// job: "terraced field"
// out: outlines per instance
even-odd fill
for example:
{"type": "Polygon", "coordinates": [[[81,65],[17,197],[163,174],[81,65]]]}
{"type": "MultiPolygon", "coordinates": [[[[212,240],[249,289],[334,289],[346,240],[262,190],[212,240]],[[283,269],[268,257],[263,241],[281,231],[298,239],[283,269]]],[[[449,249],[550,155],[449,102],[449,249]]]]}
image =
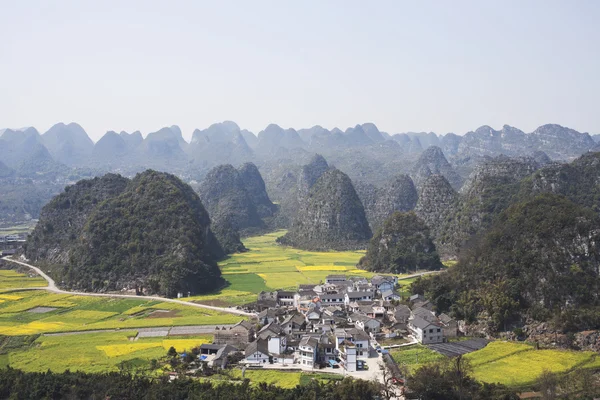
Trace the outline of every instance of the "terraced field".
{"type": "Polygon", "coordinates": [[[499,341],[490,343],[484,348],[464,356],[470,361],[474,369],[474,377],[481,381],[491,383],[500,383],[515,387],[523,387],[534,383],[545,369],[556,373],[566,373],[576,367],[587,368],[600,368],[600,359],[596,353],[587,351],[571,351],[552,349],[535,350],[533,346],[524,343],[504,342],[499,341]]]}
{"type": "Polygon", "coordinates": [[[47,282],[41,277],[34,274],[27,274],[18,272],[14,270],[0,270],[0,288],[5,289],[21,288],[38,287],[43,287],[47,286],[47,282]]]}
{"type": "MultiPolygon", "coordinates": [[[[573,351],[550,349],[536,350],[531,344],[521,343],[496,341],[488,344],[485,348],[465,355],[465,359],[469,360],[473,369],[473,376],[480,381],[490,383],[500,383],[514,388],[525,389],[532,385],[545,369],[557,373],[567,373],[576,367],[600,369],[600,357],[594,352],[573,351]]],[[[444,360],[443,356],[423,346],[418,345],[395,349],[390,352],[397,364],[404,364],[413,370],[424,364],[444,360]]]]}
{"type": "Polygon", "coordinates": [[[249,251],[244,253],[235,254],[223,261],[219,264],[224,277],[230,284],[226,289],[211,295],[192,297],[198,302],[215,305],[238,305],[254,301],[258,292],[280,289],[289,289],[296,288],[298,284],[317,284],[324,281],[326,276],[332,274],[341,274],[373,277],[373,273],[355,268],[365,251],[325,252],[315,252],[302,250],[277,244],[275,240],[287,231],[278,231],[264,235],[246,238],[242,241],[249,251]]]}
{"type": "Polygon", "coordinates": [[[132,299],[99,298],[50,293],[42,290],[0,293],[0,335],[14,336],[58,332],[80,331],[104,329],[125,329],[162,326],[230,324],[239,322],[242,317],[206,309],[202,309],[171,303],[132,299]]]}
{"type": "Polygon", "coordinates": [[[168,349],[173,345],[179,353],[205,343],[212,342],[212,335],[205,335],[190,337],[184,339],[144,338],[133,340],[137,333],[135,330],[114,332],[92,333],[73,336],[41,336],[28,346],[8,353],[4,358],[5,364],[27,371],[45,372],[49,369],[55,372],[61,372],[69,369],[73,371],[98,372],[115,371],[119,369],[121,363],[126,362],[131,368],[144,368],[149,366],[152,359],[158,360],[166,355],[168,349]]]}

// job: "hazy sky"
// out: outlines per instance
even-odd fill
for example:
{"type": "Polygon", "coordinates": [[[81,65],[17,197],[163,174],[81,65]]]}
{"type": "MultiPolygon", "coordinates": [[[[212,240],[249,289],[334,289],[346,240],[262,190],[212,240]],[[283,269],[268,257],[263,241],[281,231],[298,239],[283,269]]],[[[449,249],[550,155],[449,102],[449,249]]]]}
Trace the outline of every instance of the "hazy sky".
{"type": "Polygon", "coordinates": [[[529,132],[544,123],[557,123],[592,133],[600,133],[600,0],[530,1],[293,1],[38,1],[0,0],[0,127],[35,126],[42,132],[58,121],[80,123],[95,141],[107,130],[140,130],[144,134],[177,123],[189,139],[193,130],[226,119],[257,133],[271,122],[296,129],[317,124],[330,128],[373,122],[386,132],[424,131],[464,133],[486,123],[497,129],[507,123],[529,132]]]}

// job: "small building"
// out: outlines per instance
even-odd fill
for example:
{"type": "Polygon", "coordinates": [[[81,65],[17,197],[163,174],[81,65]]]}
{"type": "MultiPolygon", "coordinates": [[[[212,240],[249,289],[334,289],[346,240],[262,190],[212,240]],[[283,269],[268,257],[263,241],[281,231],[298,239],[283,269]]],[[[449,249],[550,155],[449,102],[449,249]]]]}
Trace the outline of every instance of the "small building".
{"type": "Polygon", "coordinates": [[[296,292],[288,291],[278,291],[277,294],[277,301],[278,305],[283,306],[294,306],[295,304],[295,297],[297,293],[296,292]]]}
{"type": "Polygon", "coordinates": [[[247,321],[243,320],[231,327],[223,327],[222,329],[216,328],[214,332],[214,344],[228,344],[240,348],[244,348],[254,337],[255,330],[253,324],[247,321]]]}
{"type": "Polygon", "coordinates": [[[329,294],[322,294],[320,297],[321,301],[323,305],[334,304],[344,304],[344,299],[345,295],[340,293],[333,293],[329,294]]]}
{"type": "Polygon", "coordinates": [[[440,324],[430,322],[417,316],[410,320],[409,319],[408,327],[412,332],[416,340],[422,344],[442,343],[444,339],[442,328],[440,324]]]}
{"type": "Polygon", "coordinates": [[[372,285],[381,293],[382,292],[390,290],[393,290],[397,282],[397,277],[387,276],[375,275],[371,280],[372,285]]]}
{"type": "Polygon", "coordinates": [[[259,339],[255,341],[248,344],[244,352],[245,356],[245,362],[249,364],[263,364],[269,362],[270,355],[268,349],[268,344],[266,340],[259,339]]]}
{"type": "Polygon", "coordinates": [[[306,336],[302,337],[298,347],[298,351],[300,364],[312,367],[316,366],[318,350],[319,341],[315,336],[306,336]]]}
{"type": "Polygon", "coordinates": [[[372,290],[367,290],[369,291],[348,291],[344,296],[344,302],[347,306],[348,305],[353,302],[362,301],[369,301],[373,300],[374,296],[374,294],[372,290]]]}
{"type": "Polygon", "coordinates": [[[441,313],[438,318],[442,325],[442,330],[445,337],[456,337],[458,334],[458,325],[457,321],[446,314],[441,313]]]}
{"type": "Polygon", "coordinates": [[[344,275],[328,275],[325,280],[326,284],[334,284],[343,283],[347,282],[347,277],[344,275]]]}
{"type": "Polygon", "coordinates": [[[381,292],[382,298],[385,301],[397,301],[401,300],[401,296],[397,293],[392,290],[386,290],[381,292]]]}
{"type": "Polygon", "coordinates": [[[399,304],[395,309],[393,313],[395,322],[397,323],[401,323],[406,324],[411,316],[411,311],[409,307],[403,304],[399,304]]]}

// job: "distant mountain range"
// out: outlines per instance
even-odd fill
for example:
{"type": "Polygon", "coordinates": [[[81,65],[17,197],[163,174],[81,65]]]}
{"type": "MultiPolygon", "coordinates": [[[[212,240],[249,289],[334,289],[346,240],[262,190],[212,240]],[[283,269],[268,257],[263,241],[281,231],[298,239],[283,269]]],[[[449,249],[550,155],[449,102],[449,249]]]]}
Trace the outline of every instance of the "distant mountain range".
{"type": "MultiPolygon", "coordinates": [[[[41,135],[34,127],[0,130],[0,154],[1,178],[6,187],[24,185],[26,179],[47,185],[49,191],[45,196],[56,194],[67,184],[113,171],[129,177],[150,168],[172,173],[192,184],[201,182],[212,168],[226,163],[238,168],[251,161],[260,171],[271,199],[279,203],[284,202],[290,191],[296,191],[302,168],[317,153],[325,157],[330,165],[343,172],[357,185],[363,183],[382,189],[401,174],[411,176],[418,191],[430,175],[442,174],[455,190],[459,190],[469,176],[486,158],[502,155],[513,157],[540,157],[548,161],[570,161],[587,152],[600,150],[599,135],[592,136],[558,125],[544,125],[529,133],[506,125],[499,130],[484,126],[460,136],[453,133],[442,135],[430,132],[389,133],[380,131],[374,123],[364,123],[343,130],[336,128],[329,130],[319,126],[296,130],[271,124],[257,134],[241,129],[235,122],[225,121],[201,130],[195,130],[188,144],[178,126],[165,127],[144,137],[139,131],[131,133],[110,131],[94,144],[81,126],[75,123],[58,123],[41,135]]],[[[0,193],[0,208],[13,210],[11,219],[30,215],[36,218],[40,207],[31,208],[21,197],[3,197],[0,193]]],[[[372,219],[374,210],[367,210],[368,218],[372,219]]]]}

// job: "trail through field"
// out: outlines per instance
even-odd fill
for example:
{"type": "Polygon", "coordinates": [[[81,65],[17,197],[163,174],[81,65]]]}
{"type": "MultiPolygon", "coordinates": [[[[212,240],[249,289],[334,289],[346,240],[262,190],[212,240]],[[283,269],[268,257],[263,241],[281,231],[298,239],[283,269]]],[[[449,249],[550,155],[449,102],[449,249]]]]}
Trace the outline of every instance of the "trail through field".
{"type": "Polygon", "coordinates": [[[250,317],[256,317],[256,314],[230,308],[205,305],[187,301],[156,296],[133,295],[100,293],[76,292],[63,290],[57,287],[55,281],[41,270],[39,268],[24,262],[5,257],[4,260],[28,267],[33,270],[48,282],[48,287],[28,288],[24,288],[21,290],[46,290],[55,293],[82,296],[98,297],[121,298],[143,299],[154,300],[179,304],[194,307],[213,310],[233,314],[250,317]]]}

